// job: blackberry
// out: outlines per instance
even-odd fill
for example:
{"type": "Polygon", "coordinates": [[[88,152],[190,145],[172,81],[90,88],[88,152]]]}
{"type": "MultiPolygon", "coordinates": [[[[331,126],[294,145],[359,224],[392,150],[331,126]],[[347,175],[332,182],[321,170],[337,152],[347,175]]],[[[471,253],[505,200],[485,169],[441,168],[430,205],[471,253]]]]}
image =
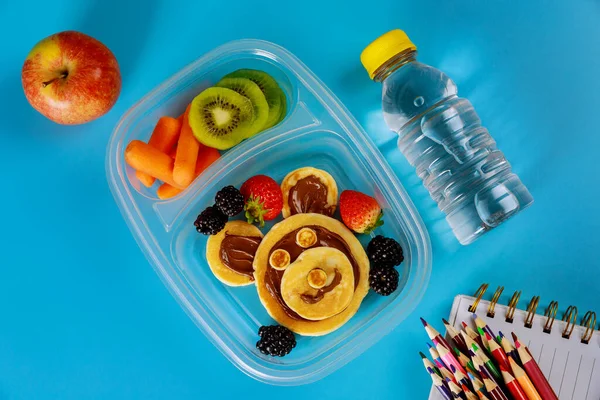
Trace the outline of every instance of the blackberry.
{"type": "Polygon", "coordinates": [[[380,267],[393,267],[399,265],[404,259],[402,247],[396,240],[378,235],[370,241],[367,247],[367,253],[371,264],[380,267]]]}
{"type": "Polygon", "coordinates": [[[282,357],[290,353],[292,349],[296,346],[296,340],[294,334],[290,330],[283,326],[277,325],[270,326],[260,326],[258,333],[260,337],[261,337],[256,344],[257,349],[262,353],[266,355],[282,357]]]}
{"type": "Polygon", "coordinates": [[[215,204],[218,209],[224,214],[229,217],[235,216],[243,211],[244,205],[244,198],[240,191],[235,187],[230,185],[223,188],[216,194],[215,199],[215,204]]]}
{"type": "Polygon", "coordinates": [[[198,216],[194,224],[198,232],[205,235],[215,235],[224,228],[228,220],[227,216],[222,213],[216,206],[209,206],[203,211],[198,216]]]}
{"type": "Polygon", "coordinates": [[[369,284],[372,289],[377,293],[383,296],[387,296],[394,292],[398,288],[399,274],[395,268],[376,267],[371,269],[369,275],[369,284]]]}

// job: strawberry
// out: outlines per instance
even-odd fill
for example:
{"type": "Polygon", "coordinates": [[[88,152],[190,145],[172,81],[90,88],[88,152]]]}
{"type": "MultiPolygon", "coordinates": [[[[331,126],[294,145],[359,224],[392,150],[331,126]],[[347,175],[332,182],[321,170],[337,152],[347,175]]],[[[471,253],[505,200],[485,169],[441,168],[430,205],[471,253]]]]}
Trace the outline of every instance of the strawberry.
{"type": "Polygon", "coordinates": [[[274,179],[264,175],[257,175],[247,180],[241,187],[240,191],[244,197],[245,203],[244,209],[247,220],[251,224],[257,222],[261,228],[264,226],[264,222],[274,219],[279,215],[283,207],[283,197],[280,187],[274,179]]]}
{"type": "Polygon", "coordinates": [[[339,207],[342,220],[347,227],[357,233],[362,233],[369,234],[375,229],[385,223],[382,219],[383,215],[381,208],[375,199],[360,192],[350,190],[342,191],[339,202],[339,207]]]}

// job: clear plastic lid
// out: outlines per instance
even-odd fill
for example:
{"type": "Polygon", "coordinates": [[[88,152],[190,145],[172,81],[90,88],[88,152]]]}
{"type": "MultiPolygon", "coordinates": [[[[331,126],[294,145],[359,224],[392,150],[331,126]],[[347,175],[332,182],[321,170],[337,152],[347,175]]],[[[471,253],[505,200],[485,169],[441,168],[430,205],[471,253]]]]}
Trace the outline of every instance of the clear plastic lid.
{"type": "MultiPolygon", "coordinates": [[[[203,333],[238,368],[255,379],[277,385],[300,385],[321,379],[353,359],[398,325],[417,305],[426,289],[431,269],[431,246],[425,226],[404,189],[377,148],[343,105],[304,64],[283,48],[267,42],[255,40],[242,40],[225,44],[202,57],[163,83],[131,108],[120,120],[108,145],[106,162],[107,178],[116,202],[140,247],[166,286],[203,333]],[[305,165],[326,170],[334,177],[340,190],[351,189],[373,195],[385,211],[385,225],[374,233],[396,238],[404,248],[405,260],[398,268],[400,280],[399,289],[387,298],[371,292],[365,299],[356,315],[340,329],[321,337],[297,337],[297,347],[283,359],[264,356],[255,348],[259,326],[274,323],[259,300],[254,286],[227,287],[215,278],[208,267],[205,254],[206,237],[196,232],[193,223],[199,213],[214,202],[214,194],[225,185],[238,186],[255,174],[266,174],[280,182],[288,172],[305,165]],[[278,80],[288,99],[288,113],[284,121],[227,151],[181,194],[169,200],[158,200],[155,187],[147,189],[136,180],[135,173],[124,161],[124,150],[130,141],[136,139],[147,141],[157,120],[164,115],[178,116],[196,95],[228,73],[241,68],[264,70],[278,80]]],[[[361,237],[365,246],[371,237],[361,237]]],[[[265,234],[272,224],[262,229],[265,234]]]]}

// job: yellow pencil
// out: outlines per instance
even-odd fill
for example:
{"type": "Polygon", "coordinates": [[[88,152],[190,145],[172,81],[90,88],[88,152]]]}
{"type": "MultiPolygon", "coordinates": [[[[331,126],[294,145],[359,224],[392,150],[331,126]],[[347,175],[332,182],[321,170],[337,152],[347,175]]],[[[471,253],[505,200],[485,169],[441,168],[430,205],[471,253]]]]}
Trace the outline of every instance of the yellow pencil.
{"type": "Polygon", "coordinates": [[[514,360],[512,356],[508,356],[509,360],[510,366],[517,381],[527,396],[529,400],[542,400],[542,399],[529,378],[525,372],[514,360]]]}

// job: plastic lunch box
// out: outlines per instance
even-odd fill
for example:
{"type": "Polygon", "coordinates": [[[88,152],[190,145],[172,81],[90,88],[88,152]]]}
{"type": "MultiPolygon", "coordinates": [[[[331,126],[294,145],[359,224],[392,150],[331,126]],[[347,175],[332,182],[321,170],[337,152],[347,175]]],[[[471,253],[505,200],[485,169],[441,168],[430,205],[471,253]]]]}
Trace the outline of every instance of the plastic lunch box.
{"type": "MultiPolygon", "coordinates": [[[[107,149],[106,168],[109,185],[124,218],[142,250],[168,289],[204,334],[238,368],[257,380],[278,385],[300,385],[318,380],[349,362],[398,325],[416,306],[426,289],[431,269],[431,246],[425,226],[402,186],[376,147],[349,112],[312,72],[293,55],[277,45],[257,40],[241,40],[226,44],[210,52],[182,70],[148,94],[123,116],[113,133],[107,149]],[[399,240],[405,252],[405,261],[398,267],[400,274],[399,290],[387,298],[370,292],[356,315],[336,332],[320,337],[297,337],[297,347],[282,359],[264,356],[255,348],[258,327],[274,323],[260,302],[254,286],[226,287],[215,278],[208,267],[205,255],[206,238],[196,232],[193,223],[200,211],[213,204],[215,192],[227,185],[239,186],[248,178],[258,173],[267,174],[279,182],[290,171],[306,165],[327,170],[336,180],[340,190],[355,189],[375,196],[385,212],[385,225],[376,232],[399,240]],[[288,99],[288,114],[284,121],[229,150],[177,197],[164,201],[155,196],[156,187],[149,189],[141,186],[124,160],[124,149],[133,138],[147,141],[158,118],[164,115],[178,116],[198,93],[217,82],[223,75],[240,68],[252,68],[265,71],[277,79],[288,99]]],[[[365,237],[360,239],[365,245],[370,238],[365,237]]]]}

